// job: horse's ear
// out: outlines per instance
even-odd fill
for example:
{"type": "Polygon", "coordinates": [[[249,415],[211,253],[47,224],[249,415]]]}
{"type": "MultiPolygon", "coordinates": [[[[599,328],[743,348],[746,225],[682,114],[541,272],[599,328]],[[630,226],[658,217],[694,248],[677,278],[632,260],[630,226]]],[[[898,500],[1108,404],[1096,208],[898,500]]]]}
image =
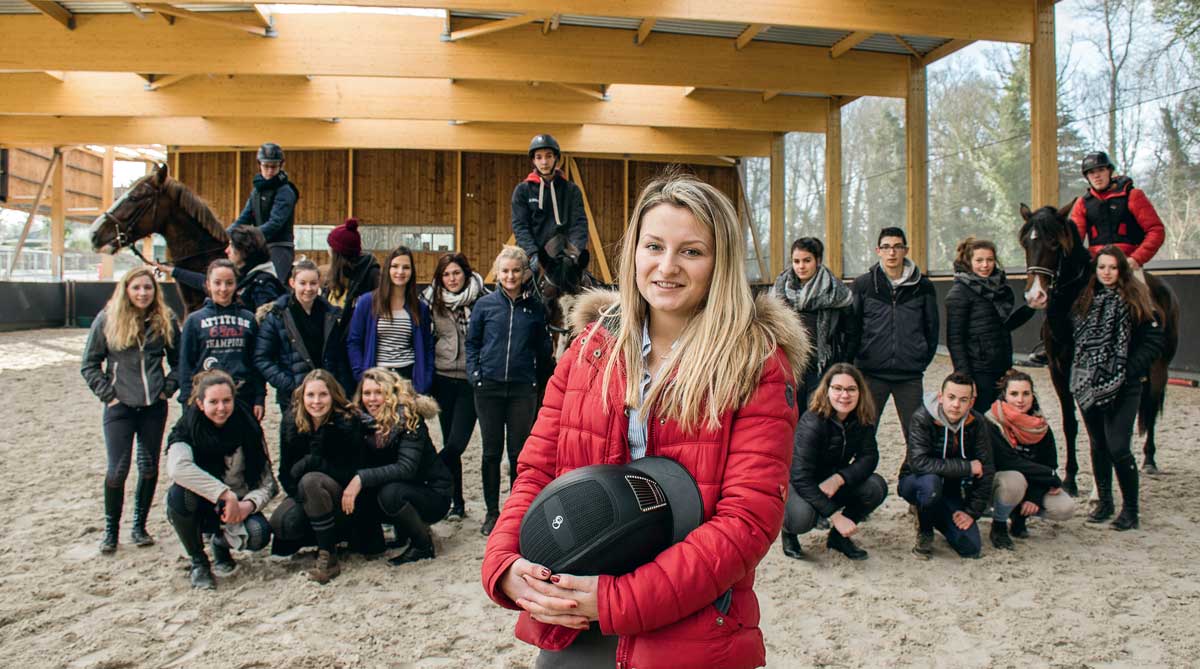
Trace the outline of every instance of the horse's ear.
{"type": "Polygon", "coordinates": [[[1076,201],[1079,198],[1076,197],[1063,207],[1057,211],[1057,216],[1060,221],[1066,221],[1075,205],[1076,201]]]}
{"type": "Polygon", "coordinates": [[[1021,203],[1019,209],[1020,214],[1025,221],[1028,222],[1032,214],[1032,212],[1026,203],[1021,203]]]}
{"type": "Polygon", "coordinates": [[[159,164],[155,173],[155,180],[157,185],[161,186],[167,179],[169,172],[168,166],[165,162],[159,164]]]}

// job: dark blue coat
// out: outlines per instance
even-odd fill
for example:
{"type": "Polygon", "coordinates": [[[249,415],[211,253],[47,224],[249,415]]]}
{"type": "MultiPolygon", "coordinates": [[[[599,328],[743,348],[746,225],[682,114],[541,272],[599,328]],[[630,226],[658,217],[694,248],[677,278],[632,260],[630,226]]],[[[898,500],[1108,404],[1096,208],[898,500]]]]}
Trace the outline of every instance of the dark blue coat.
{"type": "Polygon", "coordinates": [[[514,303],[502,289],[479,298],[471,312],[465,345],[467,376],[476,387],[485,381],[534,384],[553,373],[552,345],[544,306],[526,291],[514,303]]]}
{"type": "Polygon", "coordinates": [[[277,401],[281,407],[289,407],[291,394],[309,372],[317,368],[325,369],[335,376],[348,395],[354,392],[354,380],[350,370],[343,338],[338,326],[341,310],[326,303],[323,297],[317,297],[325,306],[323,334],[325,344],[322,361],[314,361],[307,350],[290,309],[294,296],[288,293],[274,301],[262,319],[255,349],[254,361],[265,380],[277,389],[277,401]]]}
{"type": "Polygon", "coordinates": [[[239,383],[238,398],[250,404],[260,406],[265,402],[265,387],[254,361],[255,346],[258,329],[254,315],[236,302],[224,307],[216,304],[208,297],[200,309],[189,315],[182,329],[179,359],[179,401],[186,406],[191,389],[193,376],[201,371],[219,369],[227,372],[239,383]]]}

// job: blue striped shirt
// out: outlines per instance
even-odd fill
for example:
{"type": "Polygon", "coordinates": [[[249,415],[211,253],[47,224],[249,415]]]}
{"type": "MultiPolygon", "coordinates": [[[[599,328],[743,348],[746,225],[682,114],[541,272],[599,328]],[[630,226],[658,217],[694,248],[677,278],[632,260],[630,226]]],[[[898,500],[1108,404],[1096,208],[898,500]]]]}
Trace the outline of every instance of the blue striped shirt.
{"type": "MultiPolygon", "coordinates": [[[[629,423],[627,437],[632,461],[645,457],[648,443],[648,427],[638,408],[629,408],[629,423]]],[[[639,405],[645,401],[646,395],[653,379],[649,371],[650,367],[648,360],[651,352],[651,342],[647,323],[643,323],[643,336],[641,353],[643,357],[643,374],[639,384],[639,405]]]]}

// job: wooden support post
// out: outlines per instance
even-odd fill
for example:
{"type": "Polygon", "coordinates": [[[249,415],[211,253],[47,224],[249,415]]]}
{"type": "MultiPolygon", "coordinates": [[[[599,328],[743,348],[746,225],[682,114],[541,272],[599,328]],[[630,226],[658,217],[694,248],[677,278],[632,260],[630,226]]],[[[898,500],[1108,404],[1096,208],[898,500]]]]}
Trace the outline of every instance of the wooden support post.
{"type": "MultiPolygon", "coordinates": [[[[142,253],[145,256],[150,259],[154,259],[153,242],[153,235],[151,234],[143,238],[141,242],[143,246],[142,253]]],[[[157,166],[148,162],[143,164],[144,171],[144,175],[150,174],[157,166]]],[[[178,162],[178,157],[176,157],[176,161],[178,162]]]]}
{"type": "Polygon", "coordinates": [[[744,215],[746,224],[750,230],[756,262],[759,270],[760,282],[769,283],[775,278],[769,275],[768,266],[759,236],[751,205],[749,201],[745,186],[744,173],[740,164],[736,169],[738,178],[739,210],[744,215]]]}
{"type": "Polygon", "coordinates": [[[1047,205],[1059,207],[1059,185],[1057,155],[1057,104],[1055,46],[1055,0],[1036,0],[1035,38],[1030,53],[1031,172],[1032,204],[1036,207],[1047,205]]]}
{"type": "Polygon", "coordinates": [[[928,205],[928,145],[926,71],[920,61],[914,58],[910,62],[906,106],[906,125],[907,209],[906,221],[909,251],[908,257],[927,273],[928,205]]]}
{"type": "MultiPolygon", "coordinates": [[[[101,195],[100,210],[107,211],[113,202],[114,189],[113,187],[115,156],[115,147],[105,147],[105,153],[103,158],[100,197],[101,195]]],[[[103,281],[113,279],[113,256],[109,254],[102,254],[98,278],[103,281]]]]}
{"type": "Polygon", "coordinates": [[[180,153],[176,151],[168,156],[171,162],[169,171],[172,177],[178,180],[182,181],[182,177],[180,169],[180,153]]]}
{"type": "Polygon", "coordinates": [[[347,150],[347,217],[354,217],[354,180],[355,176],[354,167],[354,150],[351,148],[347,150]]]}
{"type": "Polygon", "coordinates": [[[591,250],[591,255],[597,259],[602,278],[605,283],[613,283],[612,276],[604,250],[602,241],[599,235],[587,196],[587,192],[582,179],[582,175],[575,160],[570,157],[569,163],[574,174],[574,181],[579,188],[581,192],[585,213],[588,221],[589,243],[591,250]]]}
{"type": "Polygon", "coordinates": [[[19,259],[34,219],[40,206],[57,164],[61,162],[62,156],[60,148],[55,147],[31,206],[29,214],[16,243],[13,256],[8,269],[6,279],[10,279],[19,259]]]}
{"type": "Polygon", "coordinates": [[[61,281],[63,276],[65,248],[66,200],[65,169],[66,155],[61,146],[55,149],[59,154],[59,160],[55,161],[52,179],[53,185],[51,208],[51,268],[52,278],[57,281],[61,281]]]}
{"type": "Polygon", "coordinates": [[[785,203],[785,134],[777,133],[772,137],[770,159],[770,275],[767,279],[772,280],[782,272],[784,268],[786,242],[784,221],[785,203]]]}
{"type": "Polygon", "coordinates": [[[463,162],[462,151],[455,151],[455,158],[456,165],[455,174],[455,191],[456,195],[455,204],[455,217],[454,221],[455,237],[455,248],[462,252],[465,247],[462,236],[463,230],[462,226],[463,222],[463,162]]]}
{"type": "Polygon", "coordinates": [[[241,151],[234,150],[235,162],[235,173],[234,194],[233,211],[229,222],[230,224],[237,219],[244,204],[241,197],[242,177],[242,168],[240,156],[241,151]]]}
{"type": "Polygon", "coordinates": [[[629,194],[629,159],[623,159],[622,185],[623,225],[623,230],[627,228],[631,223],[629,219],[630,217],[629,194]]]}
{"type": "Polygon", "coordinates": [[[842,164],[842,118],[840,101],[832,97],[829,102],[826,126],[825,161],[825,263],[836,278],[841,278],[844,272],[843,255],[842,164]]]}

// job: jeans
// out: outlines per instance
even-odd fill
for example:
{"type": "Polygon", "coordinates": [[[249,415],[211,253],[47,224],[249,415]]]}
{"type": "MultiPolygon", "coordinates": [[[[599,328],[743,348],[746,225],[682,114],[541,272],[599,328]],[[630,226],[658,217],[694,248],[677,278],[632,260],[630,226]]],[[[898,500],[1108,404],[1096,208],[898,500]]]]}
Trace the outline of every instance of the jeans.
{"type": "MultiPolygon", "coordinates": [[[[887,495],[888,486],[883,478],[877,474],[873,474],[858,486],[843,485],[830,500],[842,510],[843,515],[858,524],[882,504],[887,495]]],[[[814,507],[791,488],[786,502],[783,529],[790,534],[803,534],[815,527],[819,514],[814,507]]]]}
{"type": "Polygon", "coordinates": [[[891,381],[865,374],[865,378],[876,407],[876,425],[881,418],[890,395],[894,398],[896,410],[900,420],[902,431],[907,444],[909,426],[912,416],[917,409],[921,407],[923,400],[923,376],[900,381],[891,381]]]}
{"type": "Polygon", "coordinates": [[[516,476],[516,468],[518,457],[536,419],[537,403],[537,387],[532,384],[485,382],[475,388],[474,399],[482,437],[482,482],[487,515],[499,514],[500,462],[507,441],[510,487],[516,476]]]}
{"type": "Polygon", "coordinates": [[[460,506],[464,505],[463,494],[462,471],[461,458],[467,447],[477,421],[473,387],[470,382],[437,374],[434,379],[432,392],[440,407],[439,419],[443,442],[443,446],[440,456],[451,472],[453,484],[453,497],[452,502],[460,506]]]}
{"type": "Polygon", "coordinates": [[[167,415],[167,400],[160,400],[148,407],[133,407],[120,403],[105,407],[103,417],[103,429],[107,454],[106,487],[122,489],[131,467],[134,437],[137,436],[137,465],[140,478],[149,481],[157,481],[159,461],[167,415]]]}
{"type": "Polygon", "coordinates": [[[899,478],[898,493],[907,501],[916,506],[921,532],[937,529],[961,557],[972,557],[980,554],[982,543],[978,523],[973,521],[969,529],[961,530],[953,522],[954,512],[965,510],[960,481],[956,479],[946,480],[939,476],[931,474],[920,475],[908,474],[899,478]]]}

